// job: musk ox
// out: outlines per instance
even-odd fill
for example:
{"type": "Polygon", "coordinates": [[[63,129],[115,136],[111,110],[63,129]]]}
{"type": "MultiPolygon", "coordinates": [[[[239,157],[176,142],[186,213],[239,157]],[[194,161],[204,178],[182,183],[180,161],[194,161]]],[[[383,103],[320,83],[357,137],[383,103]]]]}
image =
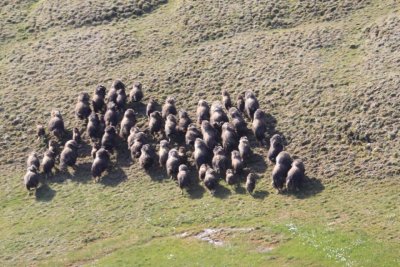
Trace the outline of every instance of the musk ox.
{"type": "Polygon", "coordinates": [[[168,159],[169,149],[169,145],[167,140],[162,140],[160,141],[159,154],[159,163],[161,167],[165,166],[168,159]]]}
{"type": "Polygon", "coordinates": [[[271,163],[275,163],[277,155],[284,149],[283,143],[283,139],[282,138],[279,134],[276,134],[272,136],[270,140],[270,147],[268,153],[268,158],[271,163]]]}
{"type": "Polygon", "coordinates": [[[246,114],[253,122],[254,114],[259,107],[259,103],[256,97],[253,92],[249,90],[250,91],[246,91],[245,96],[245,108],[246,114]]]}
{"type": "Polygon", "coordinates": [[[233,127],[230,123],[227,122],[223,124],[222,129],[221,137],[222,141],[222,145],[224,149],[227,153],[230,153],[232,151],[237,149],[238,148],[239,140],[238,136],[233,127]]]}
{"type": "Polygon", "coordinates": [[[179,119],[177,127],[177,129],[180,133],[185,134],[187,131],[188,127],[192,122],[188,114],[185,110],[180,110],[179,113],[179,119]]]}
{"type": "Polygon", "coordinates": [[[210,108],[208,104],[205,100],[200,100],[198,103],[196,114],[197,122],[200,126],[202,123],[202,121],[206,120],[209,121],[210,119],[210,108]]]}
{"type": "Polygon", "coordinates": [[[199,169],[198,173],[199,179],[200,181],[204,181],[207,169],[210,168],[212,168],[207,164],[202,164],[199,169]]]}
{"type": "Polygon", "coordinates": [[[39,140],[45,137],[45,129],[43,125],[37,125],[36,128],[36,135],[38,140],[39,140]]]}
{"type": "Polygon", "coordinates": [[[178,173],[179,169],[180,162],[180,158],[177,150],[175,149],[171,149],[168,154],[168,158],[166,164],[167,174],[171,179],[175,178],[178,173]]]}
{"type": "Polygon", "coordinates": [[[290,170],[292,163],[292,159],[289,153],[288,153],[284,151],[280,152],[276,158],[276,164],[272,172],[272,184],[275,189],[279,191],[277,192],[280,193],[283,189],[285,185],[287,175],[289,170],[290,170]]]}
{"type": "Polygon", "coordinates": [[[156,111],[157,106],[157,102],[152,98],[151,98],[148,103],[146,107],[146,113],[147,117],[150,117],[150,114],[156,111]]]}
{"type": "Polygon", "coordinates": [[[38,168],[37,170],[36,166],[32,165],[27,168],[27,171],[23,178],[25,187],[29,192],[32,188],[36,189],[38,187],[39,183],[39,179],[38,168]]]}
{"type": "Polygon", "coordinates": [[[125,139],[129,136],[131,128],[135,126],[136,122],[136,115],[134,110],[132,109],[127,109],[124,114],[124,116],[121,122],[121,125],[119,134],[122,139],[127,140],[125,139]]]}
{"type": "Polygon", "coordinates": [[[73,135],[72,140],[74,140],[79,144],[80,144],[82,140],[81,138],[81,134],[78,128],[74,127],[73,130],[73,135]]]}
{"type": "Polygon", "coordinates": [[[51,113],[51,118],[49,122],[48,127],[49,132],[59,139],[61,139],[65,132],[64,123],[61,113],[57,110],[53,110],[51,113]]]}
{"type": "Polygon", "coordinates": [[[207,120],[204,120],[201,125],[201,130],[203,138],[203,139],[207,147],[212,151],[217,144],[218,138],[218,133],[211,125],[207,120]]]}
{"type": "Polygon", "coordinates": [[[177,110],[175,106],[175,98],[171,97],[167,97],[167,98],[162,108],[162,118],[165,120],[168,116],[168,115],[172,114],[173,115],[177,115],[177,110]]]}
{"type": "Polygon", "coordinates": [[[141,154],[139,158],[139,163],[142,168],[146,171],[148,171],[153,165],[155,161],[155,154],[152,147],[151,148],[150,144],[146,144],[142,146],[141,150],[141,154]]]}
{"type": "Polygon", "coordinates": [[[186,152],[187,152],[185,147],[181,146],[178,149],[178,154],[180,158],[180,163],[182,164],[186,164],[188,163],[187,158],[186,152]]]}
{"type": "Polygon", "coordinates": [[[125,110],[127,97],[126,94],[125,89],[118,89],[117,92],[117,96],[115,102],[116,105],[118,110],[123,112],[125,110]]]}
{"type": "Polygon", "coordinates": [[[238,149],[241,157],[244,160],[248,160],[250,157],[252,153],[250,144],[248,138],[245,136],[244,136],[240,138],[238,149]]]}
{"type": "Polygon", "coordinates": [[[231,152],[231,162],[234,173],[235,174],[239,174],[243,172],[244,166],[243,161],[240,155],[239,151],[235,150],[231,152]]]}
{"type": "Polygon", "coordinates": [[[144,142],[144,141],[146,138],[145,133],[141,131],[138,127],[135,126],[130,129],[130,133],[127,140],[128,148],[130,148],[132,146],[135,141],[139,139],[139,141],[144,142]]]}
{"type": "Polygon", "coordinates": [[[228,169],[226,170],[226,174],[225,178],[226,182],[228,185],[232,185],[235,184],[235,176],[232,169],[228,169]]]}
{"type": "Polygon", "coordinates": [[[204,178],[204,183],[205,187],[209,190],[211,194],[214,194],[217,186],[218,186],[218,179],[217,174],[214,169],[210,168],[208,168],[206,172],[205,179],[204,178]]]}
{"type": "Polygon", "coordinates": [[[88,93],[86,92],[81,92],[78,97],[78,101],[75,107],[75,116],[80,120],[87,120],[87,119],[91,113],[90,102],[90,97],[88,93]]]}
{"type": "Polygon", "coordinates": [[[286,184],[287,190],[292,192],[294,191],[298,191],[304,181],[305,177],[305,168],[303,162],[299,159],[295,159],[297,160],[294,160],[290,169],[287,175],[286,182],[286,184]]]}
{"type": "Polygon", "coordinates": [[[92,101],[93,111],[96,113],[101,112],[105,112],[106,105],[105,104],[106,88],[102,85],[98,85],[94,91],[92,97],[92,101]]]}
{"type": "Polygon", "coordinates": [[[222,102],[224,106],[227,111],[232,107],[232,103],[229,92],[227,90],[223,90],[222,93],[222,102]]]}
{"type": "Polygon", "coordinates": [[[266,121],[265,114],[261,109],[257,109],[257,110],[254,114],[253,120],[252,127],[253,132],[257,140],[260,144],[264,144],[265,138],[265,134],[267,130],[267,125],[266,121]]]}
{"type": "Polygon", "coordinates": [[[150,114],[149,122],[148,125],[150,134],[154,136],[154,134],[161,131],[163,127],[163,119],[160,112],[159,111],[155,111],[150,114]]]}
{"type": "Polygon", "coordinates": [[[238,95],[237,98],[236,106],[238,110],[242,113],[245,111],[245,105],[244,94],[242,93],[238,95]]]}
{"type": "Polygon", "coordinates": [[[216,173],[220,176],[224,176],[228,167],[229,163],[228,159],[225,154],[224,149],[220,146],[216,146],[213,151],[214,155],[212,159],[212,166],[216,173]]]}
{"type": "Polygon", "coordinates": [[[115,127],[111,126],[107,126],[105,130],[105,132],[101,140],[101,146],[111,153],[113,153],[113,151],[116,145],[116,140],[117,136],[115,127]]]}
{"type": "Polygon", "coordinates": [[[96,154],[99,149],[101,148],[101,144],[96,142],[93,142],[92,145],[91,153],[91,157],[94,159],[96,158],[96,154]]]}
{"type": "Polygon", "coordinates": [[[116,127],[118,123],[118,113],[116,104],[112,102],[109,102],[107,106],[107,110],[104,116],[105,125],[108,126],[112,126],[116,127]]]}
{"type": "Polygon", "coordinates": [[[211,106],[210,121],[210,123],[215,129],[220,130],[221,130],[221,128],[224,123],[229,121],[227,114],[225,113],[221,104],[219,101],[215,101],[211,106]]]}
{"type": "Polygon", "coordinates": [[[252,194],[255,188],[256,182],[256,175],[253,173],[249,173],[246,179],[246,189],[248,192],[248,193],[252,194]]]}
{"type": "Polygon", "coordinates": [[[105,149],[104,148],[100,148],[96,153],[96,155],[91,167],[91,174],[95,181],[98,181],[103,173],[105,171],[106,171],[109,166],[110,162],[110,156],[109,152],[105,149]]]}
{"type": "Polygon", "coordinates": [[[67,141],[60,155],[60,168],[61,170],[65,170],[68,166],[72,168],[75,164],[78,156],[78,145],[76,141],[74,140],[70,140],[68,141],[67,141]]]}
{"type": "Polygon", "coordinates": [[[142,84],[139,82],[135,82],[132,87],[129,94],[129,98],[131,102],[140,102],[143,98],[144,95],[142,89],[142,84]]]}
{"type": "Polygon", "coordinates": [[[185,141],[186,145],[194,146],[195,140],[198,138],[202,138],[202,135],[200,131],[196,126],[196,125],[192,123],[192,124],[189,125],[187,131],[185,135],[185,141]]]}
{"type": "Polygon", "coordinates": [[[36,152],[34,151],[29,154],[26,164],[27,162],[27,167],[29,167],[33,165],[38,169],[39,169],[40,165],[40,161],[38,156],[36,152]]]}
{"type": "Polygon", "coordinates": [[[53,167],[54,169],[55,163],[56,154],[55,151],[53,149],[49,149],[45,151],[44,156],[42,160],[41,166],[44,174],[47,178],[49,174],[51,174],[53,167]]]}
{"type": "Polygon", "coordinates": [[[210,150],[202,139],[198,138],[197,138],[195,142],[194,157],[195,165],[197,169],[199,169],[201,165],[211,163],[211,154],[210,150]]]}
{"type": "Polygon", "coordinates": [[[177,181],[179,186],[182,191],[184,189],[182,188],[188,187],[190,182],[189,170],[187,166],[185,164],[181,164],[179,167],[179,170],[177,176],[177,181]]]}
{"type": "Polygon", "coordinates": [[[106,98],[107,104],[112,103],[116,104],[117,95],[118,97],[117,93],[117,89],[113,87],[111,87],[108,91],[106,98]]]}
{"type": "Polygon", "coordinates": [[[93,112],[92,113],[89,117],[89,120],[87,125],[86,132],[90,139],[93,141],[102,137],[102,131],[100,123],[100,120],[97,114],[93,112]]]}
{"type": "Polygon", "coordinates": [[[176,130],[177,126],[177,122],[176,118],[173,114],[169,114],[167,117],[165,124],[165,129],[164,127],[165,134],[169,141],[170,143],[172,139],[176,138],[177,134],[176,130]]]}
{"type": "Polygon", "coordinates": [[[247,125],[242,115],[238,110],[237,108],[233,107],[229,109],[229,113],[231,118],[231,123],[233,126],[236,132],[239,136],[243,136],[246,134],[247,130],[247,125]]]}

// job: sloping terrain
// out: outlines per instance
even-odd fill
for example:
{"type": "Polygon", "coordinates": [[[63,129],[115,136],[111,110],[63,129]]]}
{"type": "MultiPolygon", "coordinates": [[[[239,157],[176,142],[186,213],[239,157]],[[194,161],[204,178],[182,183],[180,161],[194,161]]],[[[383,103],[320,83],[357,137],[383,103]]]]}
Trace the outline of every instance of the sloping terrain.
{"type": "MultiPolygon", "coordinates": [[[[0,21],[0,175],[1,179],[0,260],[5,265],[73,265],[96,264],[109,266],[113,264],[172,265],[187,266],[188,262],[204,266],[218,266],[221,258],[228,266],[303,265],[390,266],[399,265],[399,215],[400,141],[400,5],[395,1],[252,1],[205,1],[183,0],[161,1],[56,1],[52,0],[26,1],[1,2],[0,21]],[[248,166],[259,174],[255,197],[245,195],[243,187],[231,188],[222,182],[216,197],[211,196],[198,184],[183,196],[159,169],[149,177],[130,161],[122,143],[116,167],[99,185],[90,181],[91,160],[84,147],[75,174],[58,174],[34,196],[28,196],[21,183],[27,155],[31,150],[44,151],[44,146],[33,137],[36,123],[46,124],[53,107],[61,110],[68,129],[82,126],[74,117],[73,108],[80,91],[92,92],[98,83],[108,86],[118,77],[129,85],[138,79],[144,84],[145,104],[151,95],[161,103],[170,95],[176,96],[178,108],[186,108],[193,117],[198,99],[218,100],[222,89],[228,90],[235,99],[239,92],[253,89],[272,121],[274,130],[284,135],[290,153],[304,160],[310,181],[303,192],[293,196],[276,194],[270,185],[271,168],[265,160],[267,148],[260,148],[252,138],[256,154],[248,166]],[[216,249],[195,237],[206,228],[242,228],[252,228],[251,232],[217,231],[224,244],[216,249]]],[[[139,125],[146,124],[141,115],[139,125]]],[[[140,113],[144,106],[135,106],[140,113]]]]}

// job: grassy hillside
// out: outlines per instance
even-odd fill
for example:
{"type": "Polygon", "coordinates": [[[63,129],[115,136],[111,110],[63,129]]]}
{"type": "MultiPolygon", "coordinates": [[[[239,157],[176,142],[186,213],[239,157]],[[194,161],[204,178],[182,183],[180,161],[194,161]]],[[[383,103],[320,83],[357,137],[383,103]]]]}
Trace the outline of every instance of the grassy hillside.
{"type": "MultiPolygon", "coordinates": [[[[157,1],[70,1],[66,4],[51,0],[29,1],[3,1],[0,5],[0,176],[0,263],[7,266],[71,265],[252,266],[400,266],[399,212],[400,196],[399,130],[400,124],[400,5],[395,1],[205,1],[183,0],[157,1]],[[259,175],[254,197],[246,194],[242,184],[239,188],[230,187],[222,182],[214,198],[200,185],[195,184],[184,196],[160,169],[145,174],[137,164],[132,164],[124,145],[120,144],[116,167],[98,184],[91,182],[88,146],[81,150],[77,171],[69,174],[58,174],[30,197],[22,185],[26,156],[32,150],[44,151],[44,146],[33,137],[36,123],[46,124],[52,108],[61,109],[68,128],[83,126],[74,118],[73,108],[80,91],[91,92],[99,82],[109,87],[117,77],[130,84],[139,79],[145,86],[145,102],[152,96],[163,102],[168,95],[176,96],[178,108],[186,108],[192,116],[198,100],[205,97],[209,102],[220,98],[221,89],[227,89],[235,98],[238,93],[248,89],[254,90],[271,119],[274,130],[284,135],[289,153],[304,159],[310,182],[297,195],[277,195],[271,185],[271,168],[265,160],[267,149],[258,147],[253,137],[256,154],[248,166],[259,175]]],[[[146,120],[141,115],[139,125],[144,126],[146,120]]],[[[143,113],[144,105],[135,109],[143,113]]]]}

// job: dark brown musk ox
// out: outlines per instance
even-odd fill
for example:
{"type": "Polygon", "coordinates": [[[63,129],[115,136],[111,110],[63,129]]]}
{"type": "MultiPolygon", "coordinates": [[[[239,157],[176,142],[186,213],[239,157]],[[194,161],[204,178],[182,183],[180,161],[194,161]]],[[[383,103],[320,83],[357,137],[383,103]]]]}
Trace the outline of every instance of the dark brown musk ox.
{"type": "Polygon", "coordinates": [[[236,108],[242,113],[245,111],[245,106],[244,93],[242,93],[237,96],[236,108]]]}
{"type": "Polygon", "coordinates": [[[108,126],[112,126],[117,127],[118,121],[118,112],[116,104],[112,102],[111,102],[107,104],[107,110],[104,116],[105,125],[108,126]]]}
{"type": "Polygon", "coordinates": [[[135,126],[136,122],[136,114],[134,110],[132,109],[127,109],[124,114],[122,121],[121,120],[120,130],[119,134],[122,139],[126,140],[130,133],[131,128],[135,126]]]}
{"type": "Polygon", "coordinates": [[[175,98],[170,96],[168,96],[162,108],[162,118],[165,120],[168,116],[168,115],[172,114],[173,115],[177,115],[177,110],[175,104],[175,98]]]}
{"type": "Polygon", "coordinates": [[[253,134],[254,134],[257,141],[262,145],[264,145],[267,129],[267,125],[265,113],[260,109],[256,109],[258,110],[254,113],[254,120],[253,118],[252,128],[253,134]]]}
{"type": "Polygon", "coordinates": [[[198,125],[202,125],[202,121],[206,120],[209,121],[210,119],[210,108],[208,104],[205,100],[200,100],[198,103],[196,113],[196,117],[198,125]]]}
{"type": "Polygon", "coordinates": [[[38,169],[35,167],[37,166],[32,165],[27,168],[27,172],[25,174],[23,178],[25,187],[29,192],[32,188],[36,189],[38,187],[39,183],[39,176],[38,169]]]}
{"type": "Polygon", "coordinates": [[[125,111],[126,106],[127,96],[125,90],[126,89],[118,89],[117,92],[117,96],[115,102],[116,105],[118,110],[122,113],[125,111]]]}
{"type": "Polygon", "coordinates": [[[232,103],[230,95],[228,91],[227,90],[223,90],[222,93],[222,102],[224,106],[227,111],[232,107],[232,103]]]}
{"type": "Polygon", "coordinates": [[[187,131],[185,135],[185,141],[186,145],[190,146],[194,146],[195,140],[198,138],[202,138],[202,136],[201,131],[196,127],[197,126],[193,123],[189,125],[187,131]]]}
{"type": "Polygon", "coordinates": [[[75,140],[79,145],[82,141],[81,134],[78,128],[76,127],[74,127],[73,130],[73,135],[72,140],[75,140]]]}
{"type": "Polygon", "coordinates": [[[178,173],[177,176],[177,181],[180,188],[183,194],[183,189],[188,187],[190,183],[189,169],[185,164],[181,164],[179,167],[178,173]]]}
{"type": "Polygon", "coordinates": [[[150,144],[146,144],[142,146],[141,150],[141,154],[139,158],[139,163],[142,168],[147,172],[153,165],[155,161],[155,153],[153,149],[150,144]]]}
{"type": "Polygon", "coordinates": [[[209,121],[205,120],[204,120],[201,125],[201,131],[203,138],[204,141],[207,147],[212,151],[217,144],[218,142],[218,133],[216,129],[212,127],[212,126],[209,121]]]}
{"type": "Polygon", "coordinates": [[[133,143],[129,148],[131,155],[132,160],[134,160],[134,158],[139,158],[141,154],[141,150],[144,145],[148,143],[147,140],[146,136],[144,132],[138,131],[140,132],[138,132],[134,134],[133,143]]]}
{"type": "Polygon", "coordinates": [[[142,88],[142,84],[139,82],[134,82],[132,88],[129,93],[129,98],[130,102],[139,102],[143,99],[144,95],[142,88]]]}
{"type": "Polygon", "coordinates": [[[295,159],[297,160],[294,160],[286,178],[286,187],[289,192],[291,192],[298,191],[303,183],[305,179],[305,168],[304,163],[299,159],[295,159]]]}
{"type": "Polygon", "coordinates": [[[92,112],[90,106],[90,97],[88,93],[86,92],[81,92],[78,97],[77,102],[75,106],[75,115],[77,119],[82,120],[87,120],[87,119],[91,113],[92,112]]]}
{"type": "Polygon", "coordinates": [[[165,167],[166,163],[168,159],[169,151],[169,144],[167,140],[162,140],[160,141],[159,152],[159,163],[161,167],[165,167]]]}
{"type": "Polygon", "coordinates": [[[249,140],[248,139],[246,136],[244,136],[240,138],[238,149],[241,157],[244,161],[248,160],[251,157],[252,153],[252,152],[249,140]]]}
{"type": "Polygon", "coordinates": [[[227,122],[223,124],[222,129],[221,137],[222,141],[222,145],[226,153],[230,153],[231,151],[239,149],[238,148],[239,142],[239,138],[234,128],[231,123],[227,122]]]}
{"type": "Polygon", "coordinates": [[[86,132],[92,142],[101,138],[103,133],[101,128],[100,121],[100,120],[97,114],[93,112],[92,113],[89,117],[88,123],[87,125],[86,132]]]}
{"type": "Polygon", "coordinates": [[[268,159],[270,162],[275,164],[277,155],[282,151],[284,150],[283,140],[281,136],[278,134],[276,134],[272,136],[270,140],[270,147],[268,153],[268,159]]]}
{"type": "Polygon", "coordinates": [[[98,85],[95,89],[92,96],[92,103],[93,111],[96,113],[101,113],[105,112],[106,108],[105,100],[106,92],[106,87],[105,87],[102,85],[98,85]]]}
{"type": "Polygon", "coordinates": [[[210,123],[213,127],[219,131],[220,131],[222,126],[225,122],[229,122],[229,120],[227,115],[223,109],[222,104],[218,101],[216,101],[212,103],[211,108],[210,119],[210,123]]]}
{"type": "Polygon", "coordinates": [[[91,174],[93,178],[96,182],[101,178],[102,174],[106,171],[110,164],[110,156],[109,152],[105,149],[104,148],[100,148],[96,153],[96,155],[91,167],[91,174]]]}
{"type": "Polygon", "coordinates": [[[170,114],[167,117],[165,124],[164,130],[165,134],[169,141],[170,142],[177,137],[177,120],[175,116],[176,115],[170,114]]]}
{"type": "Polygon", "coordinates": [[[246,114],[251,121],[253,121],[254,115],[254,114],[259,107],[259,103],[256,97],[252,91],[249,90],[245,92],[245,108],[246,114]]]}
{"type": "Polygon", "coordinates": [[[200,181],[204,181],[207,169],[210,168],[211,168],[211,166],[207,164],[202,164],[199,169],[198,172],[199,179],[200,181]]]}
{"type": "Polygon", "coordinates": [[[239,152],[240,151],[235,150],[231,152],[231,162],[234,173],[235,174],[240,174],[242,173],[244,168],[244,164],[239,152]]]}
{"type": "Polygon", "coordinates": [[[286,182],[286,178],[289,170],[290,170],[292,163],[292,159],[289,153],[283,151],[278,154],[278,155],[276,159],[276,164],[272,172],[272,186],[279,192],[277,193],[281,193],[284,188],[286,182]]]}
{"type": "Polygon", "coordinates": [[[172,179],[176,178],[177,175],[179,171],[179,165],[181,164],[180,159],[180,157],[177,150],[175,149],[171,149],[168,154],[168,158],[166,163],[167,175],[172,179]]]}
{"type": "Polygon", "coordinates": [[[216,194],[215,193],[215,191],[218,185],[219,180],[217,174],[213,168],[208,168],[205,176],[204,183],[205,187],[209,190],[212,195],[216,194]]]}
{"type": "Polygon", "coordinates": [[[48,125],[48,129],[50,133],[59,139],[60,139],[64,136],[65,132],[64,123],[61,113],[57,110],[53,110],[51,113],[51,117],[49,122],[48,125]]]}
{"type": "Polygon", "coordinates": [[[234,185],[236,181],[235,176],[233,170],[234,169],[227,169],[226,172],[225,180],[228,185],[234,185]]]}
{"type": "Polygon", "coordinates": [[[247,125],[242,115],[238,110],[237,108],[233,107],[229,109],[229,114],[231,118],[231,123],[233,126],[236,132],[239,136],[243,136],[246,135],[247,131],[247,125]]]}
{"type": "Polygon", "coordinates": [[[150,114],[148,125],[150,134],[153,136],[157,133],[161,132],[163,128],[164,124],[164,121],[160,112],[159,111],[155,111],[150,114]]]}
{"type": "Polygon", "coordinates": [[[155,99],[151,98],[150,99],[146,107],[146,113],[147,117],[150,117],[150,114],[156,111],[157,109],[157,103],[155,99]]]}
{"type": "Polygon", "coordinates": [[[46,134],[45,131],[45,127],[42,125],[38,124],[37,126],[36,124],[36,134],[37,140],[44,139],[46,134]]]}
{"type": "Polygon", "coordinates": [[[107,126],[105,130],[105,132],[101,140],[101,147],[105,148],[106,150],[112,154],[113,154],[115,146],[116,146],[116,141],[117,137],[116,128],[112,126],[107,126]]]}
{"type": "Polygon", "coordinates": [[[229,166],[229,161],[225,154],[225,153],[224,149],[220,146],[216,146],[213,151],[214,157],[213,155],[212,162],[212,166],[213,168],[220,177],[224,177],[229,166]]]}
{"type": "Polygon", "coordinates": [[[212,159],[211,151],[203,140],[199,138],[197,138],[195,142],[195,146],[194,153],[193,155],[196,168],[199,169],[201,165],[206,164],[210,164],[212,159]]]}
{"type": "Polygon", "coordinates": [[[64,170],[68,167],[74,167],[76,163],[76,161],[78,157],[78,145],[76,141],[74,140],[70,140],[68,141],[67,141],[60,155],[60,170],[64,170]]]}
{"type": "Polygon", "coordinates": [[[188,114],[185,110],[180,110],[178,114],[179,118],[177,128],[178,132],[179,132],[184,135],[186,133],[189,126],[192,122],[188,114]]]}
{"type": "Polygon", "coordinates": [[[256,178],[257,176],[253,173],[249,173],[246,179],[246,189],[249,194],[252,194],[255,188],[256,184],[256,178]]]}
{"type": "Polygon", "coordinates": [[[46,178],[52,173],[52,169],[55,167],[55,163],[56,155],[55,150],[54,150],[50,148],[45,151],[41,164],[41,167],[46,177],[46,178]]]}
{"type": "Polygon", "coordinates": [[[139,136],[138,133],[142,133],[139,135],[142,137],[139,137],[145,139],[145,134],[137,127],[135,126],[130,129],[130,133],[127,140],[128,148],[130,148],[133,144],[134,142],[138,137],[139,136]]]}
{"type": "Polygon", "coordinates": [[[30,153],[27,159],[27,167],[29,167],[33,165],[34,165],[38,170],[40,166],[40,162],[37,152],[34,151],[30,153]]]}
{"type": "Polygon", "coordinates": [[[101,148],[101,144],[96,142],[92,142],[91,146],[92,146],[91,152],[91,156],[94,160],[96,158],[96,154],[99,149],[101,148]]]}

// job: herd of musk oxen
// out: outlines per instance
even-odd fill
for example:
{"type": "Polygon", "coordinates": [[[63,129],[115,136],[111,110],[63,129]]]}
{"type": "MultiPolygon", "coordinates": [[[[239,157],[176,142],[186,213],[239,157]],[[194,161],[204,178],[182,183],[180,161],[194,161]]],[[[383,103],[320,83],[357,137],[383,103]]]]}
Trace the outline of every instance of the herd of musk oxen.
{"type": "MultiPolygon", "coordinates": [[[[147,129],[139,129],[136,125],[138,112],[126,106],[142,101],[144,95],[141,83],[135,82],[127,96],[124,83],[116,79],[108,91],[101,85],[97,86],[91,98],[87,92],[80,93],[75,108],[75,117],[85,123],[84,132],[74,127],[72,138],[64,143],[62,148],[62,140],[67,138],[64,122],[60,111],[53,109],[48,125],[48,134],[51,139],[41,161],[35,151],[30,154],[27,161],[27,172],[24,177],[24,184],[28,190],[38,188],[40,171],[47,177],[52,174],[57,164],[60,171],[64,171],[69,167],[74,168],[78,157],[78,151],[84,138],[89,141],[92,148],[91,154],[93,159],[91,170],[92,177],[97,182],[106,171],[112,171],[111,160],[118,141],[128,146],[133,161],[138,163],[146,171],[158,164],[166,170],[168,177],[175,179],[181,189],[190,187],[191,176],[190,165],[194,165],[198,172],[198,177],[213,195],[221,177],[228,185],[238,184],[241,176],[246,176],[244,170],[247,162],[253,155],[248,136],[247,119],[251,122],[253,135],[261,145],[265,144],[267,129],[266,113],[259,107],[259,102],[252,91],[247,91],[237,96],[236,106],[227,91],[222,91],[222,101],[215,101],[211,105],[203,99],[198,102],[195,122],[191,119],[185,110],[178,111],[173,97],[168,97],[162,107],[161,111],[157,110],[157,103],[155,99],[150,99],[146,108],[148,123],[147,129]],[[153,141],[160,140],[158,147],[153,141]],[[192,160],[187,160],[190,153],[192,160]]],[[[283,140],[280,135],[274,134],[269,141],[268,161],[275,165],[272,172],[272,185],[278,192],[298,190],[304,180],[305,169],[301,159],[293,160],[289,153],[284,151],[283,140]]],[[[254,190],[257,176],[250,171],[246,178],[246,189],[251,195],[254,190]]],[[[38,139],[47,140],[45,127],[37,125],[38,139]]]]}

